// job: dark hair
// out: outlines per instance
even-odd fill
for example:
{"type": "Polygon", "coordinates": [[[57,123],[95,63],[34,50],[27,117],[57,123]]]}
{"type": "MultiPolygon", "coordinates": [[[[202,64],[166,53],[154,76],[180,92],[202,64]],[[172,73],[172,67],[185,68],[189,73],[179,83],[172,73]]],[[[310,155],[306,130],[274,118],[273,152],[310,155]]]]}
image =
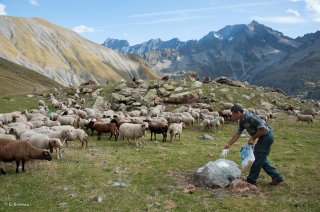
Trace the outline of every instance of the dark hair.
{"type": "Polygon", "coordinates": [[[243,107],[238,104],[233,104],[235,105],[231,108],[231,112],[236,112],[240,111],[242,114],[244,112],[243,108],[241,108],[243,107]]]}

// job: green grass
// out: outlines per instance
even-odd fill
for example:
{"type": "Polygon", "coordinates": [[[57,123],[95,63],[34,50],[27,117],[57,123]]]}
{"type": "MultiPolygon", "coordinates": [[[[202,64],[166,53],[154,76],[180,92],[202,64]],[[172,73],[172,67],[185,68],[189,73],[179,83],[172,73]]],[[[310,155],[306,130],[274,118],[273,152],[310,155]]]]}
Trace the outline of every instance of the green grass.
{"type": "MultiPolygon", "coordinates": [[[[11,211],[18,209],[25,209],[33,211],[42,211],[48,209],[53,212],[58,208],[72,211],[77,210],[140,211],[144,210],[159,211],[171,210],[176,211],[201,211],[226,210],[277,211],[281,210],[288,211],[296,210],[303,211],[319,211],[319,176],[318,163],[320,150],[319,149],[320,125],[317,121],[314,127],[294,123],[295,119],[287,119],[287,115],[283,114],[272,122],[276,137],[270,157],[271,162],[285,175],[285,182],[277,187],[270,187],[266,184],[271,180],[263,171],[258,182],[259,194],[247,193],[239,195],[212,189],[198,188],[191,194],[183,192],[183,187],[189,180],[194,170],[208,162],[219,158],[221,150],[236,128],[236,124],[228,124],[216,134],[199,130],[199,125],[193,130],[189,128],[185,129],[180,141],[172,143],[165,143],[150,141],[148,132],[145,139],[146,145],[138,147],[129,144],[126,140],[117,142],[108,140],[106,134],[100,141],[96,140],[96,136],[90,137],[89,149],[80,149],[80,142],[74,142],[65,150],[63,159],[57,160],[55,154],[52,162],[42,161],[27,162],[25,173],[15,174],[15,165],[5,165],[7,175],[2,176],[0,210],[11,211]],[[212,141],[203,141],[198,138],[204,133],[209,133],[216,138],[212,141]],[[5,204],[24,203],[30,206],[10,207],[5,204]],[[104,199],[100,204],[93,200],[95,196],[100,196],[104,199]],[[113,185],[117,182],[125,182],[125,187],[117,187],[113,185]],[[222,195],[213,195],[218,192],[222,195]]],[[[232,148],[228,158],[239,164],[240,160],[239,149],[246,139],[242,138],[232,148]]],[[[161,136],[157,135],[159,141],[161,136]]]]}
{"type": "MultiPolygon", "coordinates": [[[[0,176],[1,183],[0,196],[0,211],[15,211],[19,210],[38,211],[55,211],[59,210],[72,211],[173,211],[320,211],[319,198],[320,176],[318,165],[320,150],[320,124],[317,116],[314,127],[296,122],[296,118],[278,111],[277,119],[272,120],[271,124],[274,129],[276,139],[269,158],[274,165],[282,172],[285,178],[285,182],[276,187],[269,187],[270,177],[262,171],[258,182],[259,192],[251,192],[240,194],[234,194],[222,189],[197,188],[192,194],[183,192],[183,187],[189,183],[194,170],[209,162],[219,159],[223,147],[229,140],[237,128],[237,124],[227,124],[215,134],[211,132],[200,130],[199,123],[193,128],[187,127],[183,132],[181,139],[173,143],[165,143],[149,141],[151,133],[147,132],[144,140],[147,144],[137,147],[125,141],[108,141],[109,135],[104,135],[99,142],[95,135],[89,138],[89,148],[80,149],[80,142],[76,141],[65,147],[62,160],[57,160],[54,153],[52,161],[30,161],[26,163],[26,173],[15,174],[15,163],[4,165],[7,175],[0,176]],[[216,138],[212,141],[204,141],[199,139],[204,133],[212,135],[216,138]],[[94,200],[94,196],[100,196],[104,199],[99,203],[94,200]],[[114,186],[116,182],[125,184],[125,186],[114,186]]],[[[9,98],[0,98],[0,112],[8,112],[16,110],[30,109],[37,107],[37,99],[21,96],[13,96],[9,98]]],[[[260,92],[253,90],[256,95],[252,100],[245,100],[235,93],[249,95],[251,91],[221,85],[217,85],[215,92],[217,100],[227,102],[226,93],[220,93],[219,89],[227,87],[232,90],[227,95],[247,106],[257,107],[260,103],[260,92]]],[[[240,157],[239,148],[246,143],[246,138],[241,138],[232,148],[227,159],[240,163],[240,157]]],[[[278,98],[279,101],[301,107],[312,107],[310,103],[303,104],[292,99],[278,98]]],[[[100,94],[110,101],[110,94],[113,89],[112,85],[104,88],[100,94]]],[[[204,97],[208,95],[209,85],[204,85],[204,97]]],[[[87,98],[86,107],[93,103],[90,94],[87,98]]],[[[266,95],[265,99],[271,102],[274,97],[270,95],[266,95]]],[[[214,103],[216,108],[220,108],[220,103],[214,103]]],[[[162,138],[161,134],[157,136],[159,142],[162,138]]]]}

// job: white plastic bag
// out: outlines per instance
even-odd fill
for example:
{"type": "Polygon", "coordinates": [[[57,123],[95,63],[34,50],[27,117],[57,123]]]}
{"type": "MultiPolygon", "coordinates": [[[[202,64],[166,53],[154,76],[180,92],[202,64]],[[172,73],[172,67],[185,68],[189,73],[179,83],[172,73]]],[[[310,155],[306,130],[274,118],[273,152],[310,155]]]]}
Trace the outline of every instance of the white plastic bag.
{"type": "Polygon", "coordinates": [[[229,152],[229,149],[223,149],[221,154],[221,158],[226,158],[229,152]]]}
{"type": "Polygon", "coordinates": [[[254,153],[253,152],[252,145],[247,144],[247,145],[243,147],[240,149],[241,157],[241,171],[244,172],[248,170],[248,168],[249,170],[255,159],[254,153]]]}

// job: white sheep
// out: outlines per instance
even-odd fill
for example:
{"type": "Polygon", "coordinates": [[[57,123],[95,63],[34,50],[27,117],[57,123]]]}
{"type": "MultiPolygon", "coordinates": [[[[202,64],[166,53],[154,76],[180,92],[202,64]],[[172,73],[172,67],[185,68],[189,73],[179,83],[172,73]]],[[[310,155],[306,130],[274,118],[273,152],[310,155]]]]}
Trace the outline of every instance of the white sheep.
{"type": "Polygon", "coordinates": [[[202,129],[202,130],[206,130],[210,128],[210,123],[211,123],[210,119],[205,119],[199,124],[204,127],[202,129]]]}
{"type": "Polygon", "coordinates": [[[309,125],[309,123],[314,124],[314,117],[311,115],[302,115],[298,113],[297,114],[297,122],[301,121],[303,124],[303,122],[307,122],[309,125]]]}
{"type": "Polygon", "coordinates": [[[58,121],[59,121],[61,125],[68,125],[75,126],[77,123],[78,119],[72,116],[59,116],[57,120],[58,121]]]}
{"type": "Polygon", "coordinates": [[[213,131],[213,132],[217,132],[219,128],[220,124],[220,121],[219,120],[215,118],[216,119],[212,119],[210,122],[210,126],[212,127],[213,131]]]}
{"type": "Polygon", "coordinates": [[[0,134],[0,140],[1,138],[4,139],[16,140],[16,136],[15,135],[7,134],[0,134]]]}
{"type": "Polygon", "coordinates": [[[170,141],[171,143],[173,139],[174,141],[176,140],[176,136],[179,135],[179,141],[180,139],[180,135],[182,134],[182,130],[184,126],[184,123],[182,122],[180,123],[174,123],[170,124],[170,125],[168,129],[168,130],[170,133],[170,141]]]}
{"type": "Polygon", "coordinates": [[[38,105],[41,106],[45,107],[46,105],[44,101],[45,100],[38,100],[38,105]]]}
{"type": "Polygon", "coordinates": [[[53,150],[54,149],[55,149],[57,157],[57,159],[61,159],[62,157],[61,149],[63,148],[63,144],[61,143],[60,139],[54,138],[49,138],[48,136],[38,134],[40,135],[35,135],[31,136],[25,140],[32,144],[33,146],[42,149],[49,149],[52,154],[53,150]]]}
{"type": "Polygon", "coordinates": [[[61,126],[60,122],[58,121],[54,121],[50,120],[47,116],[44,120],[44,126],[50,127],[57,126],[61,126]]]}
{"type": "Polygon", "coordinates": [[[139,139],[138,140],[135,145],[139,145],[139,142],[141,145],[141,140],[142,136],[144,136],[146,128],[147,130],[148,128],[148,123],[144,122],[143,124],[139,124],[125,123],[122,124],[119,129],[119,139],[123,138],[127,138],[130,143],[132,143],[131,140],[131,139],[135,140],[139,139]]]}
{"type": "Polygon", "coordinates": [[[193,126],[194,126],[194,118],[191,116],[184,116],[183,114],[182,118],[182,122],[186,124],[186,125],[193,126]]]}
{"type": "Polygon", "coordinates": [[[86,132],[84,130],[80,129],[76,129],[72,131],[72,135],[67,138],[66,141],[66,147],[68,147],[68,141],[73,141],[79,139],[81,143],[81,148],[83,148],[84,142],[86,143],[86,147],[89,147],[87,146],[88,142],[88,139],[87,141],[88,136],[86,132]]]}
{"type": "Polygon", "coordinates": [[[36,132],[42,135],[46,135],[51,138],[57,138],[61,140],[61,141],[63,145],[66,141],[66,139],[72,136],[72,131],[70,130],[60,130],[56,131],[48,129],[39,129],[41,130],[37,130],[36,132]]]}
{"type": "Polygon", "coordinates": [[[168,122],[171,123],[181,123],[182,121],[182,117],[178,116],[171,116],[167,118],[168,122]]]}

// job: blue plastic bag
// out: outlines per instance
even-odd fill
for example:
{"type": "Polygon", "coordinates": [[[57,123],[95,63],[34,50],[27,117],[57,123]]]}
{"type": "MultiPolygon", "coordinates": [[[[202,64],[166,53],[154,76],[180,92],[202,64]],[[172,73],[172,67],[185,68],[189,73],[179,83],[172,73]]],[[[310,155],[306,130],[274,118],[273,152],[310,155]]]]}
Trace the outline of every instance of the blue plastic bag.
{"type": "Polygon", "coordinates": [[[243,147],[240,149],[241,157],[241,171],[243,172],[249,169],[253,163],[255,159],[255,157],[253,151],[252,145],[247,144],[247,145],[243,147]]]}

